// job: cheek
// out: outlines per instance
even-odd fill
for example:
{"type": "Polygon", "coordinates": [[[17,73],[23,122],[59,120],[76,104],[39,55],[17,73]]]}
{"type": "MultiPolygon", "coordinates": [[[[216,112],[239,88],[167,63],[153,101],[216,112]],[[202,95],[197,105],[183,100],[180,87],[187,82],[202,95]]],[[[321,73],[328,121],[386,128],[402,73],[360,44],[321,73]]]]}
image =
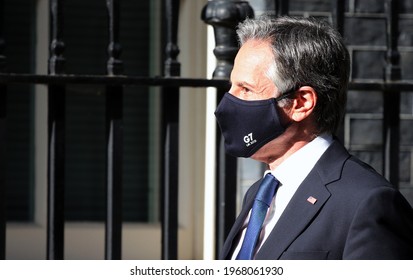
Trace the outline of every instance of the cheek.
{"type": "Polygon", "coordinates": [[[283,127],[287,127],[292,121],[292,117],[291,116],[292,112],[291,108],[291,104],[287,104],[283,107],[279,107],[277,108],[281,123],[283,127]]]}

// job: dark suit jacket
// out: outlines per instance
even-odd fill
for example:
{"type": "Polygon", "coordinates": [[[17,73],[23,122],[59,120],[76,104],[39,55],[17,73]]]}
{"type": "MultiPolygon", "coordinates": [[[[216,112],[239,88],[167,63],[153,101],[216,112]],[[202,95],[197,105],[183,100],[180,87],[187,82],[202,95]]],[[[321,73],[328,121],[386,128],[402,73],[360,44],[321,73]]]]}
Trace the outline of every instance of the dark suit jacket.
{"type": "MultiPolygon", "coordinates": [[[[384,259],[413,259],[413,212],[412,208],[402,195],[387,181],[370,167],[349,154],[346,150],[338,141],[334,141],[317,163],[313,169],[297,190],[274,228],[256,256],[256,259],[384,259]],[[307,201],[310,195],[318,200],[313,204],[307,201]]],[[[220,259],[230,259],[241,227],[251,207],[260,182],[259,180],[248,191],[244,198],[243,207],[230,232],[220,254],[220,259]]]]}

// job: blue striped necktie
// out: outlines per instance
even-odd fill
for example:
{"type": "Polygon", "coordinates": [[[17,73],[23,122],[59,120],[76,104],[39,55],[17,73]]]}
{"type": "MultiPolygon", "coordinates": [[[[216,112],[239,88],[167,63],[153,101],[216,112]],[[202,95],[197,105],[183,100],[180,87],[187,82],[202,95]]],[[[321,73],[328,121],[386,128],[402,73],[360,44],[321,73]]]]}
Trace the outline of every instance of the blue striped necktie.
{"type": "Polygon", "coordinates": [[[259,189],[255,198],[245,236],[240,250],[236,258],[238,260],[248,260],[253,259],[253,257],[258,238],[260,234],[262,225],[266,216],[268,208],[270,205],[277,188],[279,184],[279,182],[271,173],[267,173],[264,178],[260,185],[259,189]]]}

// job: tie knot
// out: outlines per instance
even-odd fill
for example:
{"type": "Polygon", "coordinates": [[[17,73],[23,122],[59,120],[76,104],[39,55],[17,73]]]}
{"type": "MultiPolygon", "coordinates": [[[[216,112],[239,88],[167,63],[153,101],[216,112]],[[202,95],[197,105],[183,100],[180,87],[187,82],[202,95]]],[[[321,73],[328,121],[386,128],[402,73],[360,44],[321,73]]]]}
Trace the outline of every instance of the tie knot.
{"type": "Polygon", "coordinates": [[[255,199],[261,201],[267,205],[268,207],[271,203],[272,199],[279,184],[279,182],[271,173],[267,173],[263,179],[261,183],[257,194],[255,199]]]}

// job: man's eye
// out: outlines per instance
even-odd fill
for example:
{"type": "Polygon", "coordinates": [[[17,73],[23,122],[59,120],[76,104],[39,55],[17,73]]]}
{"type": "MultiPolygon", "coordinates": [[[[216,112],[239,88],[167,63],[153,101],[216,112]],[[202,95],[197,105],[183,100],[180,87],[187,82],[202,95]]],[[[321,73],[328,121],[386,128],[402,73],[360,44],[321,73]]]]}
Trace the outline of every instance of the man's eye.
{"type": "Polygon", "coordinates": [[[249,88],[243,87],[242,91],[245,93],[250,93],[251,92],[249,88]]]}

